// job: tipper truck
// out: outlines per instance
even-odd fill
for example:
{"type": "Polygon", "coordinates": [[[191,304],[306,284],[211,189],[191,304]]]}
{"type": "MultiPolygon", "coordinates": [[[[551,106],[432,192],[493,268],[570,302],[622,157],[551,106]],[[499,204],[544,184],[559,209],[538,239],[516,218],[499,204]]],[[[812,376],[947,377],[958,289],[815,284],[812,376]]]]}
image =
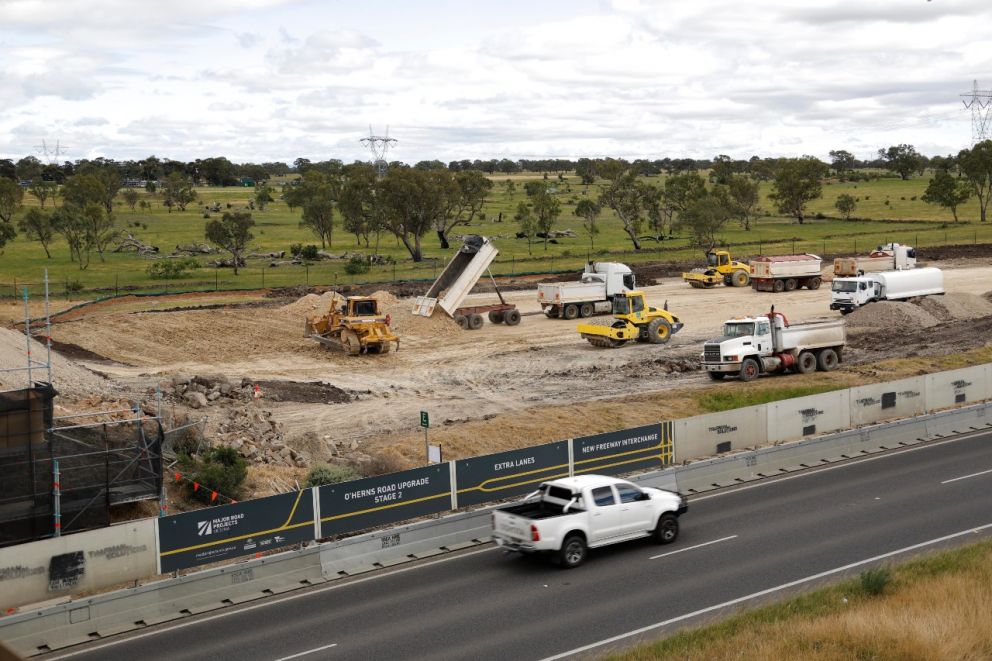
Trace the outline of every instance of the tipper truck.
{"type": "Polygon", "coordinates": [[[871,273],[855,277],[835,278],[832,283],[832,298],[830,309],[839,311],[843,314],[848,314],[859,307],[875,301],[896,301],[923,296],[944,294],[942,271],[937,268],[929,267],[902,271],[892,271],[877,273],[871,273]]]}
{"type": "Polygon", "coordinates": [[[764,373],[786,372],[790,370],[805,374],[817,370],[830,371],[836,368],[842,358],[842,350],[846,342],[844,321],[838,319],[790,325],[785,315],[772,308],[768,315],[731,319],[725,322],[722,336],[706,342],[702,358],[703,368],[713,380],[722,380],[728,375],[739,376],[742,381],[751,381],[764,373]]]}
{"type": "Polygon", "coordinates": [[[588,549],[650,536],[660,543],[667,544],[676,540],[679,530],[679,516],[688,510],[685,497],[677,493],[650,487],[641,487],[619,478],[597,475],[579,475],[545,482],[522,502],[493,511],[493,539],[502,549],[526,553],[545,553],[564,568],[575,568],[586,559],[588,549]]]}
{"type": "Polygon", "coordinates": [[[472,235],[466,237],[463,246],[452,258],[425,295],[416,299],[413,314],[428,317],[432,315],[436,306],[440,306],[449,315],[464,329],[476,330],[483,326],[483,314],[487,314],[491,323],[504,323],[509,326],[518,325],[521,316],[515,305],[506,302],[490,273],[499,303],[471,306],[463,306],[465,299],[499,253],[488,237],[472,235]]]}
{"type": "Polygon", "coordinates": [[[549,318],[574,319],[578,317],[588,317],[594,314],[611,312],[613,308],[612,299],[635,289],[635,276],[629,267],[621,263],[601,262],[589,262],[584,269],[579,282],[538,284],[538,301],[542,309],[549,318]]]}
{"type": "Polygon", "coordinates": [[[916,252],[914,248],[896,243],[890,243],[878,247],[866,257],[849,257],[835,258],[833,272],[835,277],[855,276],[873,272],[909,270],[916,268],[917,263],[916,252]]]}
{"type": "Polygon", "coordinates": [[[750,263],[752,287],[757,291],[770,291],[775,292],[792,291],[798,288],[805,287],[811,290],[819,288],[821,284],[821,257],[811,254],[800,254],[798,255],[770,256],[761,256],[751,259],[750,263]]]}

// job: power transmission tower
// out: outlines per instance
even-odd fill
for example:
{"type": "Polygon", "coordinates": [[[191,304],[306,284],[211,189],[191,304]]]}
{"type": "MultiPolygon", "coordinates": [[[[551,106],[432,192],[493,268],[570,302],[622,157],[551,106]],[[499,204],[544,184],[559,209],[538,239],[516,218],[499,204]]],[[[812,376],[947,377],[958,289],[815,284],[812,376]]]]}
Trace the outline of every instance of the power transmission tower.
{"type": "Polygon", "coordinates": [[[990,110],[992,110],[992,90],[979,90],[977,80],[973,81],[973,89],[971,93],[960,94],[964,98],[963,102],[964,106],[972,111],[972,145],[990,139],[990,110]]]}
{"type": "Polygon", "coordinates": [[[369,131],[369,137],[360,140],[370,151],[373,157],[373,164],[376,169],[377,175],[380,179],[385,176],[388,164],[386,157],[392,144],[399,142],[395,139],[389,137],[389,129],[387,125],[385,136],[379,136],[375,135],[370,124],[369,131]]]}
{"type": "Polygon", "coordinates": [[[40,154],[52,165],[58,164],[60,157],[66,155],[67,151],[67,147],[61,145],[59,139],[56,140],[54,147],[49,146],[45,139],[43,139],[41,145],[35,146],[36,151],[40,154]]]}

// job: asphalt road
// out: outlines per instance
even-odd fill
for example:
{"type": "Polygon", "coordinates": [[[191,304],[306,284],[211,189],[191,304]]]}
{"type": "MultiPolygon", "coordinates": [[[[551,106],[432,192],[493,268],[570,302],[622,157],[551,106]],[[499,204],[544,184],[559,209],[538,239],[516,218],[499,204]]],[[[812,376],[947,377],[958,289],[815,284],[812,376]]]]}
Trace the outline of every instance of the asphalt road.
{"type": "Polygon", "coordinates": [[[213,661],[355,659],[539,659],[561,655],[593,656],[729,611],[726,602],[754,603],[862,571],[879,555],[900,558],[912,553],[968,543],[992,535],[992,518],[992,433],[944,441],[691,499],[678,542],[664,547],[645,540],[593,551],[586,565],[571,571],[554,568],[539,559],[508,555],[489,547],[207,615],[56,655],[50,658],[169,660],[209,659],[213,661]],[[963,534],[931,544],[923,544],[957,533],[963,534]]]}

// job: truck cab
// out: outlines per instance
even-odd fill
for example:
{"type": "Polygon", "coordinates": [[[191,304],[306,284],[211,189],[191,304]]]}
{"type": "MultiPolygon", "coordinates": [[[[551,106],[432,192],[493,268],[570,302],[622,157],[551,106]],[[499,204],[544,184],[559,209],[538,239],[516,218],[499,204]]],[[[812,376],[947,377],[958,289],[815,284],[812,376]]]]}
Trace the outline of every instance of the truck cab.
{"type": "Polygon", "coordinates": [[[830,309],[839,311],[843,314],[848,314],[858,307],[881,298],[881,285],[876,279],[866,276],[835,278],[832,283],[832,297],[830,309]]]}
{"type": "Polygon", "coordinates": [[[589,262],[586,266],[581,277],[581,283],[604,283],[606,296],[610,297],[636,289],[635,276],[629,267],[621,263],[605,262],[589,262]]]}
{"type": "Polygon", "coordinates": [[[706,342],[704,346],[704,357],[707,371],[726,372],[736,372],[740,370],[740,364],[746,356],[770,356],[774,351],[771,329],[771,322],[767,316],[732,319],[725,322],[722,336],[706,342]]]}

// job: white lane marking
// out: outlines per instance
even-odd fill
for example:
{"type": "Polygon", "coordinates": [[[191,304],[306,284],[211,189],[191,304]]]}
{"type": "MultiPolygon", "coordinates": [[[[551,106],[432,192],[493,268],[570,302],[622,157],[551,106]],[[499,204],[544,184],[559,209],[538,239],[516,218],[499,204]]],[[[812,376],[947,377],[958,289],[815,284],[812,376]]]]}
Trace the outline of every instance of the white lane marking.
{"type": "Polygon", "coordinates": [[[924,442],[920,444],[893,451],[884,451],[878,454],[861,457],[854,457],[850,460],[830,465],[818,466],[811,466],[812,470],[807,469],[790,474],[770,475],[753,483],[720,491],[716,493],[690,496],[690,503],[719,497],[783,482],[837,469],[842,469],[864,463],[884,459],[914,451],[923,450],[992,433],[992,430],[983,430],[967,434],[944,440],[932,442],[924,442]]]}
{"type": "Polygon", "coordinates": [[[554,661],[567,658],[571,656],[656,629],[696,617],[708,613],[777,592],[864,565],[970,534],[976,534],[980,531],[992,528],[992,522],[981,526],[975,527],[875,556],[780,585],[682,615],[637,629],[542,659],[541,661],[554,661]]]}
{"type": "Polygon", "coordinates": [[[173,625],[130,636],[93,646],[86,645],[75,651],[55,657],[46,657],[48,661],[56,661],[114,646],[142,638],[156,635],[258,609],[365,582],[387,577],[425,567],[435,565],[486,552],[497,550],[499,547],[493,546],[413,566],[406,567],[349,581],[345,579],[332,585],[309,590],[301,587],[302,592],[273,600],[263,598],[260,603],[173,625]]]}
{"type": "Polygon", "coordinates": [[[992,469],[980,472],[962,476],[946,480],[941,482],[941,484],[946,484],[966,479],[973,477],[987,474],[992,473],[992,469]]]}
{"type": "Polygon", "coordinates": [[[714,540],[688,547],[650,557],[649,559],[653,560],[687,551],[692,550],[737,538],[739,535],[733,535],[714,540]]]}
{"type": "Polygon", "coordinates": [[[279,658],[274,661],[287,661],[301,657],[321,651],[332,648],[337,646],[337,644],[333,643],[302,652],[279,658]]]}

